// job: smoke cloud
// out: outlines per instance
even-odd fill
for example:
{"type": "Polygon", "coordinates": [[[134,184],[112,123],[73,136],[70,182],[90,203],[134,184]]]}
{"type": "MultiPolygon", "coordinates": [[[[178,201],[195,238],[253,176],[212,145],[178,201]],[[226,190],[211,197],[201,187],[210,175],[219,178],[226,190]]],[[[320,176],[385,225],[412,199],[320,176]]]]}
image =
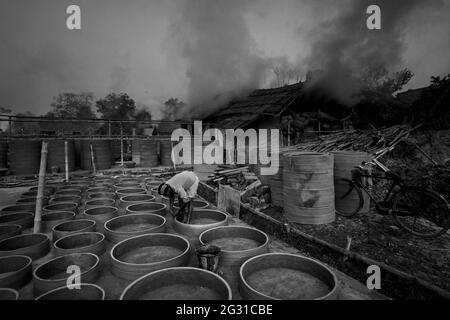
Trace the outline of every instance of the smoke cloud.
{"type": "Polygon", "coordinates": [[[199,0],[184,1],[179,20],[174,23],[173,28],[175,39],[179,42],[180,56],[187,61],[186,75],[187,79],[187,106],[181,116],[183,118],[193,118],[210,114],[227,103],[229,99],[259,87],[266,71],[267,64],[263,57],[256,52],[254,41],[251,36],[246,20],[244,16],[250,5],[249,1],[235,0],[221,1],[199,0]]]}
{"type": "Polygon", "coordinates": [[[356,95],[361,87],[360,77],[367,68],[385,69],[391,72],[404,68],[402,59],[405,49],[405,32],[411,13],[417,9],[424,10],[441,6],[443,2],[439,0],[380,0],[375,3],[381,7],[381,30],[369,30],[366,26],[366,21],[369,16],[366,12],[367,7],[374,3],[369,0],[351,0],[340,4],[342,9],[338,10],[337,16],[320,24],[316,30],[309,35],[311,46],[311,54],[304,61],[304,67],[309,70],[320,70],[312,80],[311,86],[320,88],[343,103],[350,105],[357,102],[356,95]]]}

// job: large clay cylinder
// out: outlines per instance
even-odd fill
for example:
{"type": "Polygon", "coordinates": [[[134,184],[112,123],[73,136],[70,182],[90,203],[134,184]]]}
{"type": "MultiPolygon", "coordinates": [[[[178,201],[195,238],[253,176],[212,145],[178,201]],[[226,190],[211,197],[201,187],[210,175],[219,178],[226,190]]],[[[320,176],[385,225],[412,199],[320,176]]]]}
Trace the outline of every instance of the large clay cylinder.
{"type": "MultiPolygon", "coordinates": [[[[110,141],[106,140],[92,140],[93,149],[96,168],[96,170],[110,169],[112,165],[112,157],[111,152],[110,141]]],[[[85,170],[92,170],[92,166],[90,148],[90,141],[85,140],[81,142],[81,168],[85,170]]]]}
{"type": "Polygon", "coordinates": [[[160,157],[161,165],[164,166],[173,166],[172,157],[172,143],[171,138],[172,137],[169,136],[165,137],[159,141],[160,147],[160,157]]]}
{"type": "MultiPolygon", "coordinates": [[[[121,158],[121,141],[119,140],[110,140],[111,151],[111,155],[112,161],[119,161],[121,158]]],[[[123,141],[123,147],[124,155],[126,152],[126,141],[123,141]]]]}
{"type": "Polygon", "coordinates": [[[141,141],[139,140],[133,140],[132,143],[132,161],[138,166],[140,166],[141,162],[141,158],[140,145],[141,141]]]}
{"type": "MultiPolygon", "coordinates": [[[[265,178],[262,179],[263,183],[267,183],[270,187],[271,197],[271,201],[272,205],[280,207],[283,207],[283,163],[282,159],[283,155],[279,154],[279,169],[277,173],[273,175],[265,176],[260,176],[265,178]]],[[[259,170],[261,169],[260,167],[259,170]]]]}
{"type": "Polygon", "coordinates": [[[42,141],[18,140],[11,140],[9,146],[9,151],[8,156],[10,169],[11,173],[15,175],[28,174],[36,174],[39,172],[41,151],[41,147],[42,141]]]}
{"type": "MultiPolygon", "coordinates": [[[[51,172],[51,167],[56,166],[59,168],[59,172],[65,172],[65,140],[51,140],[48,145],[47,166],[47,171],[51,172]]],[[[74,144],[73,140],[68,140],[68,163],[69,171],[74,171],[75,167],[75,153],[74,144]]]]}
{"type": "Polygon", "coordinates": [[[334,188],[333,179],[333,155],[327,153],[305,152],[290,152],[285,154],[282,158],[283,166],[283,191],[284,213],[288,221],[304,224],[321,224],[330,223],[335,220],[334,188]]]}
{"type": "Polygon", "coordinates": [[[140,143],[140,166],[143,167],[150,167],[150,168],[158,166],[159,162],[158,151],[158,141],[152,139],[150,140],[141,140],[140,143]]]}
{"type": "MultiPolygon", "coordinates": [[[[337,211],[348,212],[354,211],[359,202],[359,196],[356,191],[352,191],[350,194],[346,195],[348,191],[349,185],[340,179],[342,178],[351,179],[351,171],[354,167],[359,165],[364,161],[369,161],[370,157],[368,153],[353,151],[333,151],[334,159],[334,174],[335,196],[335,206],[337,211]]],[[[360,211],[361,213],[365,213],[369,212],[370,206],[370,198],[366,192],[362,192],[364,203],[360,211]]]]}
{"type": "Polygon", "coordinates": [[[0,168],[7,168],[7,155],[8,145],[6,141],[7,140],[0,140],[0,168]]]}

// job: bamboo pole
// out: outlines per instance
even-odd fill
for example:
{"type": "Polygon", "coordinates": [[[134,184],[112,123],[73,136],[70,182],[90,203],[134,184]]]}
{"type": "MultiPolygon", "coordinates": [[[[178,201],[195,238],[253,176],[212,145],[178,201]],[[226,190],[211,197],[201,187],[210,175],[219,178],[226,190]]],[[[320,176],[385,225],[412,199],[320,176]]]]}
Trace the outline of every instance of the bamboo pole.
{"type": "Polygon", "coordinates": [[[92,166],[93,174],[96,174],[96,170],[94,154],[93,145],[91,141],[90,144],[90,153],[92,166]]]}
{"type": "Polygon", "coordinates": [[[39,233],[41,230],[42,203],[43,195],[44,197],[45,178],[47,162],[48,144],[47,140],[42,142],[41,156],[39,176],[37,196],[36,201],[36,205],[34,221],[34,233],[39,233]]]}
{"type": "Polygon", "coordinates": [[[412,142],[415,147],[434,165],[437,166],[440,165],[429,155],[415,142],[412,142]]]}
{"type": "Polygon", "coordinates": [[[69,170],[68,153],[68,142],[66,139],[65,144],[65,178],[67,184],[69,181],[69,170]]]}

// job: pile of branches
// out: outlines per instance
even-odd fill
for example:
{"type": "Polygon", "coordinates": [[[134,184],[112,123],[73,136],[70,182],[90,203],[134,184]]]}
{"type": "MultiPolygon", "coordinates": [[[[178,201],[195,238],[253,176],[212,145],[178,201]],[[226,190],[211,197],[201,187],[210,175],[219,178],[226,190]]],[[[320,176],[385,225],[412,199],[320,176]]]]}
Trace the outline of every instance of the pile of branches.
{"type": "Polygon", "coordinates": [[[254,182],[258,180],[257,176],[252,172],[249,171],[249,167],[245,166],[221,165],[215,170],[214,174],[210,175],[208,182],[216,187],[220,184],[224,185],[228,185],[237,190],[243,190],[254,182]]]}
{"type": "Polygon", "coordinates": [[[398,125],[396,126],[379,129],[374,128],[367,130],[360,130],[342,131],[323,136],[319,136],[316,140],[306,143],[299,144],[294,146],[283,149],[283,151],[313,151],[318,152],[343,151],[363,151],[372,154],[380,154],[384,152],[384,150],[391,148],[401,141],[407,138],[411,132],[418,127],[412,128],[408,125],[398,125]]]}
{"type": "Polygon", "coordinates": [[[222,165],[217,169],[215,170],[214,174],[210,175],[208,182],[216,187],[220,184],[229,186],[236,190],[240,191],[241,199],[242,203],[249,203],[253,208],[264,209],[268,207],[270,203],[270,187],[261,183],[261,182],[254,172],[247,166],[222,165]]]}

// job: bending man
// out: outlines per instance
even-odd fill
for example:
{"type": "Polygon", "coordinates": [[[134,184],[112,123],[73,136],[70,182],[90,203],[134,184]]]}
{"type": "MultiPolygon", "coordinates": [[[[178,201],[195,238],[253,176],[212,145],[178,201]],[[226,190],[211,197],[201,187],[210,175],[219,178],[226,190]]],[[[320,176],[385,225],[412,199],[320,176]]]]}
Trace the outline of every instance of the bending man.
{"type": "Polygon", "coordinates": [[[170,209],[172,213],[176,218],[176,219],[185,223],[189,223],[191,214],[193,209],[191,202],[192,199],[196,196],[199,182],[199,180],[195,173],[190,171],[184,171],[178,174],[177,174],[170,179],[166,182],[160,185],[158,189],[159,194],[168,197],[170,202],[170,209]],[[173,207],[175,195],[178,195],[178,204],[180,208],[178,212],[175,214],[173,207]]]}

